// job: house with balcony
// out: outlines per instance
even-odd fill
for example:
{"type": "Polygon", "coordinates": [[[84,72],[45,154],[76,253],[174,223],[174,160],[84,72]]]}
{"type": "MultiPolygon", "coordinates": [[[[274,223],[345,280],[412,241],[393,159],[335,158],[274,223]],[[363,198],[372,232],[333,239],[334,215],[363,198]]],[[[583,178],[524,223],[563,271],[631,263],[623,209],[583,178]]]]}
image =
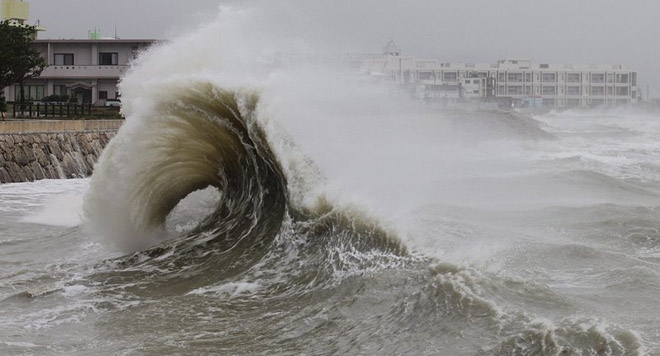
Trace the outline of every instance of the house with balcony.
{"type": "MultiPolygon", "coordinates": [[[[55,95],[61,96],[66,95],[80,103],[90,103],[94,105],[104,105],[106,99],[115,99],[119,98],[118,82],[128,69],[131,62],[143,51],[158,41],[149,39],[75,39],[71,40],[57,39],[36,39],[33,44],[46,60],[48,65],[39,76],[25,81],[23,90],[27,101],[38,101],[48,96],[55,95]]],[[[8,101],[18,100],[20,96],[20,90],[18,84],[4,88],[4,94],[8,101]]]]}

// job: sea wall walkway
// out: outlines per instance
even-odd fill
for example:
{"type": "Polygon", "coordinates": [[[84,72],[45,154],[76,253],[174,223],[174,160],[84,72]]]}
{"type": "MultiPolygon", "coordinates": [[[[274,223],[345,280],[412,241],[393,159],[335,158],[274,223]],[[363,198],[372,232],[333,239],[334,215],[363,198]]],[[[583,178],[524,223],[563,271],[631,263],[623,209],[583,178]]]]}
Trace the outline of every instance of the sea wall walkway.
{"type": "Polygon", "coordinates": [[[107,144],[122,124],[124,120],[23,120],[19,121],[0,121],[0,183],[23,182],[45,179],[60,179],[84,177],[91,175],[95,163],[107,144]]]}
{"type": "Polygon", "coordinates": [[[53,132],[65,132],[74,131],[78,132],[89,131],[101,131],[112,130],[116,131],[125,120],[9,120],[7,121],[0,121],[0,134],[13,134],[53,132]]]}

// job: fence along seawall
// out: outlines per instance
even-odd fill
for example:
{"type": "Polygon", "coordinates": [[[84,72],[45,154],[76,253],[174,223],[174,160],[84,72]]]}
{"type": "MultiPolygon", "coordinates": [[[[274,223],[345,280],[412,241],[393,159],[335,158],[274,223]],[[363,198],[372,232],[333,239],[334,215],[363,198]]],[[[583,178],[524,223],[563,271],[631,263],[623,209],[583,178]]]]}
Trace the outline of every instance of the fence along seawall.
{"type": "Polygon", "coordinates": [[[105,147],[120,126],[123,120],[30,121],[0,122],[0,183],[24,182],[45,179],[61,179],[85,177],[91,175],[94,165],[105,147]]]}

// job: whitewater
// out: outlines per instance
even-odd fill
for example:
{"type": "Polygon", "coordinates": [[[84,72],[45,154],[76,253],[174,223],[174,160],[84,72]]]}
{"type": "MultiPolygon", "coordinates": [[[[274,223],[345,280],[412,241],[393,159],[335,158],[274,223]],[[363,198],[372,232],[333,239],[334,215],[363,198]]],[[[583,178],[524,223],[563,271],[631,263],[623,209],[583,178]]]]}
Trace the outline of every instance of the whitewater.
{"type": "Polygon", "coordinates": [[[142,54],[121,83],[126,122],[105,149],[91,178],[0,185],[0,354],[21,355],[660,355],[660,115],[629,109],[551,112],[537,115],[514,111],[500,112],[441,108],[410,101],[390,89],[335,68],[291,61],[280,50],[300,48],[263,29],[260,13],[224,9],[214,22],[142,54]]]}

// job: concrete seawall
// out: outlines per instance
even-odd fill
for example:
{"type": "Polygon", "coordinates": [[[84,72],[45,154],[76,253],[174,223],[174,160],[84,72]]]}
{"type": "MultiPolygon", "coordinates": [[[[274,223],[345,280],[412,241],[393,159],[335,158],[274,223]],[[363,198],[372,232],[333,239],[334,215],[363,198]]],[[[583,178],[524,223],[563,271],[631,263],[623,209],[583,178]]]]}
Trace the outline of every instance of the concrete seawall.
{"type": "Polygon", "coordinates": [[[91,175],[94,165],[105,147],[121,125],[124,120],[62,120],[32,121],[10,121],[0,122],[0,183],[21,182],[32,181],[42,179],[60,179],[82,177],[91,175]]]}

